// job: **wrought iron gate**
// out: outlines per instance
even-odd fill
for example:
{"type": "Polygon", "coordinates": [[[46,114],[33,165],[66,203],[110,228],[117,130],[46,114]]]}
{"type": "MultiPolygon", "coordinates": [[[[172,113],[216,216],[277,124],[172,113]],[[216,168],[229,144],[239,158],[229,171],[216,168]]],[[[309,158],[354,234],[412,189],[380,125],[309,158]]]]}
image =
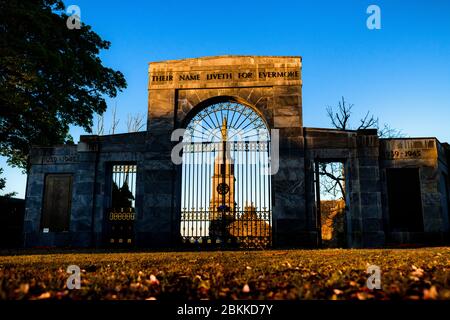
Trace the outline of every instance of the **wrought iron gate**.
{"type": "Polygon", "coordinates": [[[111,207],[107,208],[105,213],[106,231],[106,241],[109,246],[118,247],[128,247],[134,245],[134,233],[135,211],[136,177],[137,168],[135,164],[117,164],[112,166],[111,179],[111,207]]]}
{"type": "Polygon", "coordinates": [[[269,175],[270,143],[268,131],[262,119],[251,108],[232,102],[213,105],[203,110],[191,120],[184,137],[182,176],[182,186],[181,236],[184,243],[202,245],[221,245],[251,248],[264,248],[270,246],[272,241],[271,180],[269,175]]]}

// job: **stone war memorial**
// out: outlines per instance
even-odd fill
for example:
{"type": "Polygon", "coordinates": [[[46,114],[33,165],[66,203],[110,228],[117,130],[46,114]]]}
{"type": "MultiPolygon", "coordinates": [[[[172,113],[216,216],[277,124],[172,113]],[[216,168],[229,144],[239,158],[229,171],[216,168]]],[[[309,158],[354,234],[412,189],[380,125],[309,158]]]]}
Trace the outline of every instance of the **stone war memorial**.
{"type": "Polygon", "coordinates": [[[355,131],[304,127],[302,117],[302,59],[298,56],[218,56],[149,63],[147,131],[110,135],[82,135],[78,144],[33,148],[30,157],[31,167],[27,182],[24,236],[25,246],[164,248],[247,248],[320,247],[331,237],[333,226],[339,221],[340,240],[333,245],[352,248],[400,245],[449,244],[450,184],[449,180],[450,146],[432,137],[380,139],[376,128],[355,131]],[[320,167],[338,163],[342,177],[342,199],[332,200],[322,197],[320,167]]]}

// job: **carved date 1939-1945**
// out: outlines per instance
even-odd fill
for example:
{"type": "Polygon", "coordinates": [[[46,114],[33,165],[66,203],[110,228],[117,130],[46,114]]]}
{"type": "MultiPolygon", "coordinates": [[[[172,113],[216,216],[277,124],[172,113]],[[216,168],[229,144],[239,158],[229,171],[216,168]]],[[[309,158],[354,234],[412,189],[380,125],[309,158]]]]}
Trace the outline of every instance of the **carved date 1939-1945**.
{"type": "Polygon", "coordinates": [[[423,155],[422,154],[421,150],[392,150],[386,152],[385,157],[388,159],[409,158],[419,158],[423,155]]]}

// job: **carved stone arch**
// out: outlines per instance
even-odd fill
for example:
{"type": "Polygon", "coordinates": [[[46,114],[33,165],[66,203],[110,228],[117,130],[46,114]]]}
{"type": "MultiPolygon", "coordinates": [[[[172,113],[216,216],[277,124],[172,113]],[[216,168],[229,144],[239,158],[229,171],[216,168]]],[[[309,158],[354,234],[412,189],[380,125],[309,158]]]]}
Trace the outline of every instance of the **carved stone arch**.
{"type": "Polygon", "coordinates": [[[261,111],[257,104],[256,106],[239,96],[223,95],[219,95],[217,96],[212,96],[201,101],[196,105],[191,107],[187,113],[184,113],[184,117],[179,121],[179,128],[186,128],[187,124],[201,111],[210,106],[214,104],[221,103],[229,102],[236,103],[240,104],[251,109],[263,120],[265,124],[267,129],[270,130],[271,126],[270,126],[266,116],[263,109],[261,111]]]}

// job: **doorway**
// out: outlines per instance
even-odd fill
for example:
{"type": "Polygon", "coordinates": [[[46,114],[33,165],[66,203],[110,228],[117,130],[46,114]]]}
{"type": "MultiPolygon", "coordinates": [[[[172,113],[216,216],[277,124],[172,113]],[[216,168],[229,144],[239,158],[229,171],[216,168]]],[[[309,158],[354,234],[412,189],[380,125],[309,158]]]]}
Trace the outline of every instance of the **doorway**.
{"type": "Polygon", "coordinates": [[[315,208],[316,212],[316,219],[318,234],[318,246],[328,248],[337,248],[346,247],[346,214],[348,207],[346,199],[347,195],[346,170],[344,161],[329,161],[316,159],[314,163],[315,208]]]}
{"type": "Polygon", "coordinates": [[[397,232],[423,232],[423,218],[419,168],[392,168],[387,170],[388,207],[389,209],[389,223],[390,231],[397,232]]]}

